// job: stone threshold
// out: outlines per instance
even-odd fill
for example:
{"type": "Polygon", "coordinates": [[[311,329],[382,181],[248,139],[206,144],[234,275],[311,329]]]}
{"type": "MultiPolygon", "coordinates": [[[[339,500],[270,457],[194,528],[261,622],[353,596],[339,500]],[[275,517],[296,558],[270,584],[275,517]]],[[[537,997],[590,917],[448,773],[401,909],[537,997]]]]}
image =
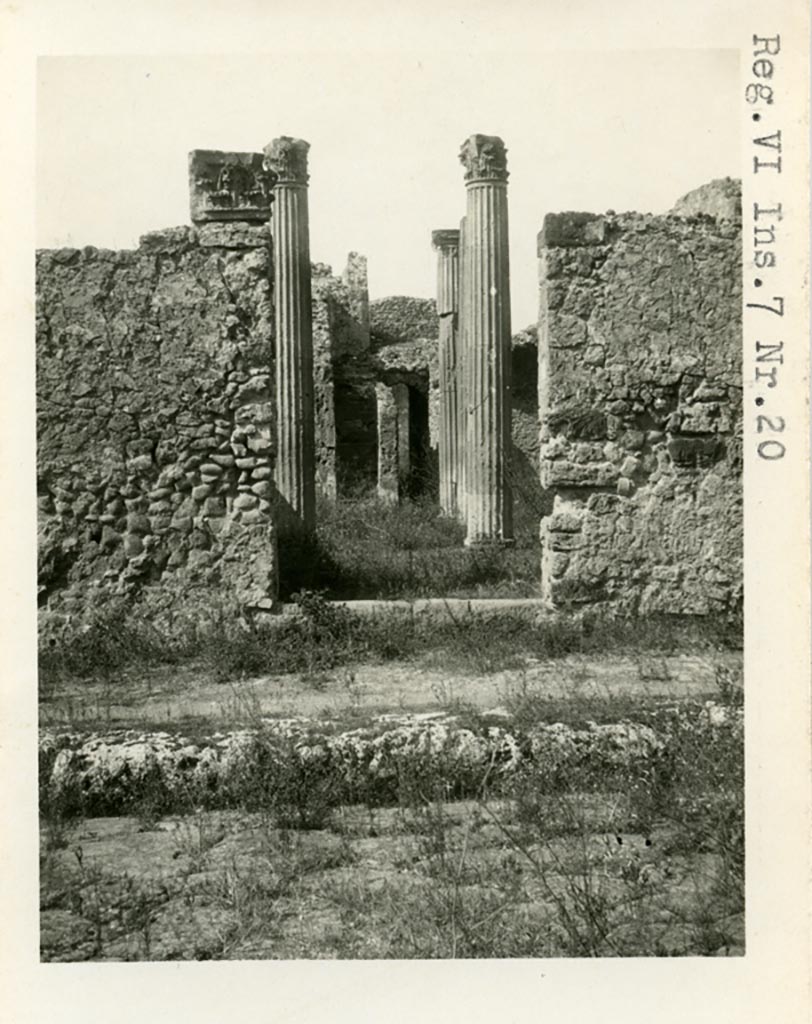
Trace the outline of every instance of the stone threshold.
{"type": "MultiPolygon", "coordinates": [[[[545,600],[541,598],[426,598],[410,600],[399,599],[395,600],[363,599],[331,601],[331,605],[359,615],[372,615],[397,611],[413,614],[429,613],[433,615],[453,617],[471,614],[485,614],[489,615],[518,612],[527,612],[535,614],[555,615],[545,600]]],[[[302,614],[300,606],[296,603],[285,603],[280,606],[279,613],[284,616],[297,616],[302,614]]]]}

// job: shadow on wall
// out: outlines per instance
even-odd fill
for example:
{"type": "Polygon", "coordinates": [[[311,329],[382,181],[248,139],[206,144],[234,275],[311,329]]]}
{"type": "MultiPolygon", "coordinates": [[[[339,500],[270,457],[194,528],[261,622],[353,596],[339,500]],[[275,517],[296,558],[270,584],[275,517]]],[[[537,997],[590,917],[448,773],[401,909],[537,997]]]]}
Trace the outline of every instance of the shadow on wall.
{"type": "Polygon", "coordinates": [[[409,387],[409,463],[406,484],[406,495],[413,499],[426,499],[437,502],[439,494],[439,472],[437,456],[437,449],[431,446],[429,423],[429,403],[427,393],[418,388],[409,387]]]}
{"type": "Polygon", "coordinates": [[[334,276],[329,266],[322,264],[313,264],[313,321],[317,480],[318,490],[327,497],[346,496],[375,486],[377,475],[376,397],[370,351],[369,319],[365,259],[352,253],[342,277],[334,276]]]}
{"type": "Polygon", "coordinates": [[[378,386],[378,399],[382,404],[378,424],[378,493],[396,503],[408,500],[438,501],[439,481],[436,447],[432,447],[427,374],[408,373],[401,370],[385,370],[378,386]]]}
{"type": "Polygon", "coordinates": [[[514,500],[514,529],[518,544],[539,544],[540,520],[552,512],[552,494],[541,486],[539,471],[538,370],[538,353],[537,326],[531,325],[513,336],[511,365],[512,429],[512,449],[510,469],[510,479],[514,500]]]}
{"type": "Polygon", "coordinates": [[[377,461],[376,400],[373,382],[364,378],[346,379],[344,375],[346,371],[339,367],[336,372],[335,415],[336,447],[335,451],[337,496],[350,497],[360,492],[374,489],[377,479],[377,461]]]}
{"type": "Polygon", "coordinates": [[[552,513],[554,492],[542,488],[539,479],[537,461],[531,460],[525,452],[514,443],[511,450],[510,479],[514,505],[514,532],[517,544],[521,546],[529,546],[539,544],[539,534],[541,520],[552,513]]]}

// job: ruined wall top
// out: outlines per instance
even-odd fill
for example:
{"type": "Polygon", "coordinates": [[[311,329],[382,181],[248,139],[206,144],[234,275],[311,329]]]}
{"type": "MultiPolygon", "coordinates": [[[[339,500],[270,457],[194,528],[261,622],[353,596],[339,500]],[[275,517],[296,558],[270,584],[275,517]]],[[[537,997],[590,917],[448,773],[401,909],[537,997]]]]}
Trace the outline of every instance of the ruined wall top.
{"type": "Polygon", "coordinates": [[[342,280],[348,291],[348,303],[351,314],[357,322],[365,339],[365,347],[369,348],[370,332],[370,323],[367,257],[356,252],[349,252],[346,266],[342,276],[342,280]]]}
{"type": "Polygon", "coordinates": [[[703,184],[680,198],[670,211],[671,215],[687,217],[702,215],[721,220],[741,221],[741,181],[727,177],[703,184]]]}
{"type": "Polygon", "coordinates": [[[739,231],[741,222],[741,181],[729,177],[709,182],[682,196],[665,215],[632,212],[620,213],[610,210],[603,214],[579,211],[556,212],[545,215],[542,228],[537,237],[538,255],[546,248],[582,247],[609,243],[630,228],[636,231],[659,228],[668,218],[707,218],[709,222],[716,221],[718,230],[730,233],[739,231]]]}
{"type": "Polygon", "coordinates": [[[568,211],[557,213],[549,213],[545,215],[542,228],[537,237],[538,255],[546,248],[598,245],[605,242],[607,218],[594,213],[577,211],[568,211]]]}
{"type": "Polygon", "coordinates": [[[298,184],[305,185],[309,182],[308,165],[308,159],[309,143],[303,140],[286,136],[282,136],[273,140],[264,149],[264,156],[263,165],[267,171],[273,175],[276,184],[298,184]]]}
{"type": "Polygon", "coordinates": [[[496,136],[473,134],[462,145],[459,158],[465,169],[464,177],[467,184],[479,181],[497,181],[506,182],[509,175],[506,164],[506,148],[502,139],[496,136]]]}
{"type": "Polygon", "coordinates": [[[373,347],[378,348],[382,346],[424,339],[437,339],[439,334],[439,320],[436,301],[432,299],[404,296],[392,296],[384,298],[375,299],[370,302],[370,322],[373,347]]]}
{"type": "Polygon", "coordinates": [[[264,222],[269,220],[272,197],[273,178],[264,167],[262,155],[258,153],[228,152],[208,150],[193,150],[188,157],[189,175],[190,207],[192,223],[199,224],[215,221],[233,221],[264,222]]]}

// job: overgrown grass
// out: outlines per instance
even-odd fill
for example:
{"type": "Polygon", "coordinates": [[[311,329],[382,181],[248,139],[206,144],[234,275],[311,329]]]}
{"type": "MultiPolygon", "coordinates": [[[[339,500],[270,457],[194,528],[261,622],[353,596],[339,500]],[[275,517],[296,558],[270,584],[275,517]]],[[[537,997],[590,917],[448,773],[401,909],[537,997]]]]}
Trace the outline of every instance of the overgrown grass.
{"type": "Polygon", "coordinates": [[[214,814],[194,810],[200,795],[172,833],[177,867],[173,875],[138,877],[82,856],[82,839],[70,834],[59,809],[43,807],[42,906],[73,914],[69,937],[45,946],[44,958],[135,959],[242,957],[460,957],[700,955],[743,951],[744,844],[743,745],[737,710],[742,695],[738,681],[721,678],[719,692],[731,698],[714,725],[689,706],[649,715],[667,741],[655,757],[569,760],[567,772],[561,772],[551,751],[541,752],[509,777],[485,769],[465,780],[440,759],[413,757],[384,789],[350,792],[295,758],[280,740],[260,733],[234,780],[229,802],[240,815],[229,828],[214,814]]]}
{"type": "MultiPolygon", "coordinates": [[[[518,732],[528,737],[535,723],[640,723],[667,739],[651,756],[614,760],[588,753],[557,761],[555,746],[523,757],[519,770],[501,774],[491,765],[444,758],[430,749],[405,757],[394,772],[338,775],[330,759],[302,758],[294,740],[265,727],[259,714],[235,771],[214,781],[203,774],[185,788],[156,770],[92,792],[68,785],[54,795],[47,785],[58,751],[42,751],[41,783],[43,909],[64,915],[65,933],[43,939],[44,959],[141,959],[273,957],[478,957],[708,954],[741,947],[744,857],[743,744],[734,714],[712,729],[697,728],[696,705],[683,715],[657,701],[580,695],[576,670],[570,698],[553,698],[530,685],[522,668],[541,660],[582,657],[586,684],[591,656],[624,655],[637,659],[640,680],[667,680],[667,654],[708,655],[741,647],[741,621],[665,616],[640,620],[588,614],[541,617],[519,614],[416,614],[413,609],[362,617],[328,601],[328,596],[417,597],[432,594],[518,592],[538,571],[534,530],[521,533],[516,549],[498,552],[463,551],[461,527],[424,503],[393,508],[363,498],[322,507],[317,545],[282,545],[283,577],[302,614],[255,621],[210,593],[195,609],[155,614],[145,602],[109,602],[78,624],[41,632],[39,678],[44,691],[65,681],[100,680],[112,691],[125,685],[127,672],[188,663],[221,681],[294,672],[314,680],[338,667],[421,659],[471,674],[516,669],[503,701],[518,732]],[[170,814],[180,815],[171,862],[178,870],[156,877],[84,857],[80,826],[84,815],[128,814],[146,831],[170,814]],[[239,817],[229,833],[217,815],[239,817]]],[[[720,704],[734,710],[741,702],[741,683],[720,665],[717,677],[720,704]]],[[[437,695],[479,734],[490,725],[448,693],[437,695]]]]}
{"type": "Polygon", "coordinates": [[[515,548],[463,549],[464,529],[459,523],[441,515],[438,506],[419,500],[392,506],[369,495],[338,501],[320,500],[318,536],[286,539],[280,546],[282,597],[299,599],[303,616],[259,622],[211,591],[197,597],[179,593],[179,611],[153,609],[148,600],[111,599],[88,610],[81,622],[53,628],[44,612],[39,654],[40,679],[44,690],[63,679],[93,678],[114,685],[123,669],[196,662],[221,679],[294,672],[310,676],[358,661],[387,662],[431,655],[438,666],[482,672],[521,667],[528,661],[577,654],[640,654],[642,672],[656,679],[663,666],[656,653],[741,647],[741,621],[695,619],[664,616],[635,620],[585,613],[535,620],[517,613],[483,617],[471,614],[419,615],[394,612],[360,619],[329,603],[340,597],[417,598],[423,596],[528,596],[536,593],[538,573],[537,514],[526,512],[517,526],[515,548]]]}
{"type": "Polygon", "coordinates": [[[483,615],[479,613],[414,614],[403,610],[361,616],[314,593],[298,594],[301,614],[254,622],[213,598],[196,613],[158,621],[138,603],[110,602],[81,625],[41,634],[39,654],[40,685],[44,692],[61,681],[75,679],[114,680],[125,668],[196,661],[221,680],[297,672],[312,676],[329,669],[361,662],[383,663],[430,656],[437,665],[485,673],[567,655],[626,654],[657,661],[656,655],[684,652],[699,653],[741,648],[741,626],[737,621],[671,616],[632,619],[589,615],[534,618],[520,613],[483,615]]]}
{"type": "Polygon", "coordinates": [[[372,494],[338,501],[320,498],[317,518],[318,528],[316,537],[287,540],[280,548],[280,578],[282,599],[288,599],[300,589],[318,590],[335,599],[366,598],[378,599],[469,596],[521,597],[537,596],[540,567],[537,517],[532,522],[526,516],[517,524],[515,545],[507,548],[464,549],[465,527],[457,521],[443,515],[439,506],[426,500],[409,500],[397,505],[383,502],[372,494]]]}

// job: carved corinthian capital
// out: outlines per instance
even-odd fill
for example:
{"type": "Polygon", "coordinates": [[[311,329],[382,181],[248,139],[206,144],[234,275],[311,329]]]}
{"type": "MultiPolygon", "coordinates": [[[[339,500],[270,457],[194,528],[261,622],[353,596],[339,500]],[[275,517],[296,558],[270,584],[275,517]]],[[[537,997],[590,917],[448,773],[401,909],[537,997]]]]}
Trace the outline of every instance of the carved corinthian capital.
{"type": "Polygon", "coordinates": [[[508,173],[506,165],[506,149],[500,137],[474,134],[463,143],[460,153],[460,160],[465,169],[465,182],[471,182],[480,180],[501,181],[507,181],[508,173]]]}
{"type": "Polygon", "coordinates": [[[310,144],[303,140],[284,136],[275,139],[264,148],[264,168],[275,175],[278,183],[294,183],[306,185],[309,179],[307,164],[307,156],[310,144]]]}
{"type": "Polygon", "coordinates": [[[432,232],[432,247],[438,250],[453,250],[458,249],[460,242],[460,232],[456,229],[440,229],[432,232]]]}

